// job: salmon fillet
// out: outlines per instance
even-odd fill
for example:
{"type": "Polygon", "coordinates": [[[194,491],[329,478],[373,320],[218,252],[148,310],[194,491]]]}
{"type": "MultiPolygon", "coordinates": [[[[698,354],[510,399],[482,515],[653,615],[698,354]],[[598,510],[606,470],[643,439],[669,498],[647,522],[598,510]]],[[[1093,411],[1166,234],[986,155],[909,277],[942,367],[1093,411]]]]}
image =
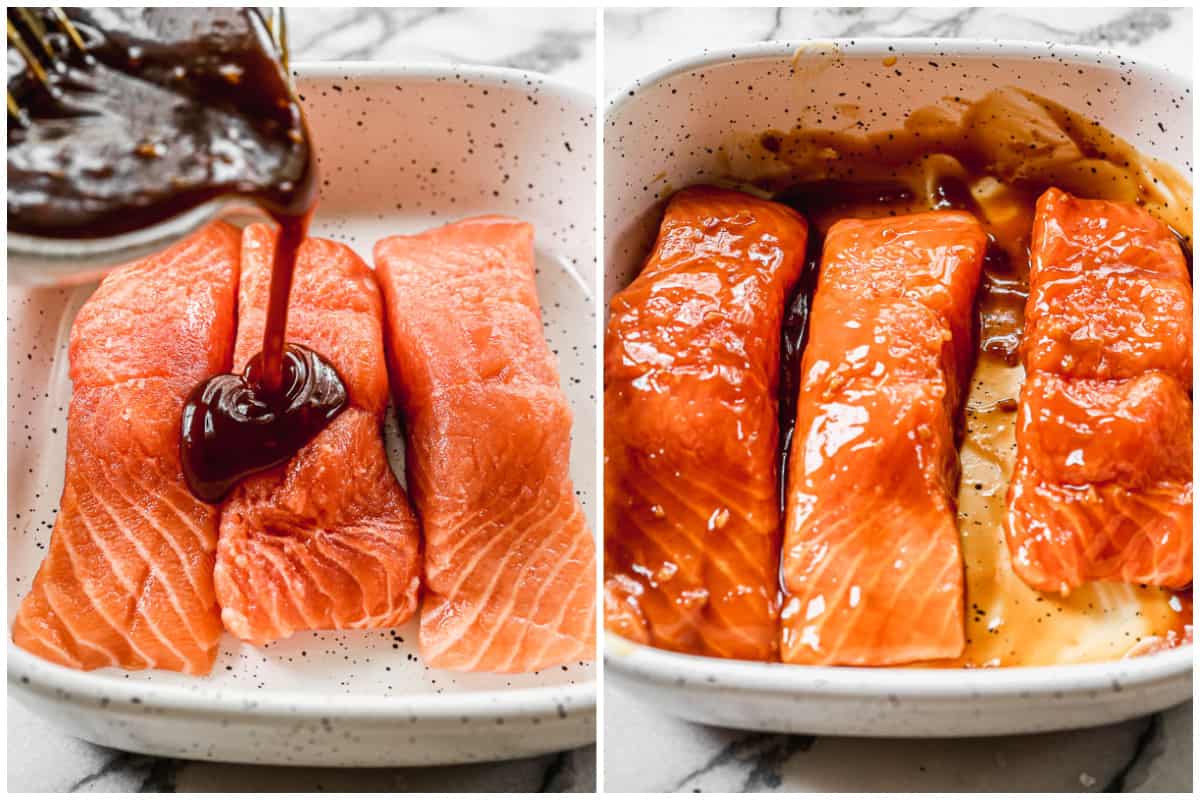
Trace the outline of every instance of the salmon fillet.
{"type": "Polygon", "coordinates": [[[69,354],[73,393],[69,410],[65,484],[48,551],[13,623],[13,640],[19,647],[62,665],[87,670],[111,666],[131,670],[156,668],[202,675],[211,670],[222,628],[211,575],[217,539],[217,509],[193,498],[184,480],[179,457],[181,412],[193,386],[229,368],[233,343],[241,232],[217,222],[164,252],[110,272],[80,311],[71,330],[69,354]]]}
{"type": "Polygon", "coordinates": [[[778,633],[778,572],[781,529],[777,449],[779,436],[777,392],[780,376],[781,325],[787,299],[803,268],[807,236],[807,222],[790,208],[739,192],[695,186],[676,193],[668,205],[653,251],[637,279],[612,298],[605,348],[605,627],[629,639],[669,650],[739,659],[776,660],[778,633]]]}
{"type": "MultiPolygon", "coordinates": [[[[299,630],[379,628],[397,626],[411,617],[416,608],[420,569],[418,527],[405,494],[388,465],[381,428],[387,401],[387,380],[382,337],[383,303],[372,271],[348,247],[326,240],[310,238],[300,248],[289,304],[286,339],[320,353],[338,371],[347,389],[348,406],[285,465],[246,477],[222,505],[215,582],[224,627],[239,638],[258,643],[285,638],[299,630]]],[[[239,370],[261,350],[276,233],[265,225],[252,225],[244,233],[235,363],[239,370]]]]}
{"type": "Polygon", "coordinates": [[[406,425],[408,483],[421,518],[425,541],[425,596],[421,613],[420,648],[424,662],[435,668],[521,673],[593,657],[595,634],[595,545],[568,475],[572,415],[559,382],[555,360],[544,339],[534,280],[533,229],[527,224],[497,215],[466,220],[412,236],[393,236],[376,243],[375,259],[386,302],[391,384],[406,425]]]}
{"type": "Polygon", "coordinates": [[[954,505],[958,476],[955,424],[973,360],[974,300],[986,247],[986,233],[971,214],[941,211],[873,220],[844,219],[830,228],[825,243],[802,367],[795,433],[789,460],[786,527],[782,572],[787,596],[782,614],[781,657],[789,663],[874,666],[960,656],[965,644],[963,568],[954,505]]]}
{"type": "Polygon", "coordinates": [[[1065,593],[1090,580],[1115,580],[1180,589],[1192,582],[1192,291],[1184,255],[1169,229],[1136,205],[1076,198],[1052,188],[1038,200],[1032,240],[1030,287],[1022,352],[1027,378],[1021,393],[1017,432],[1017,460],[1008,498],[1007,536],[1015,572],[1032,588],[1065,593]]]}

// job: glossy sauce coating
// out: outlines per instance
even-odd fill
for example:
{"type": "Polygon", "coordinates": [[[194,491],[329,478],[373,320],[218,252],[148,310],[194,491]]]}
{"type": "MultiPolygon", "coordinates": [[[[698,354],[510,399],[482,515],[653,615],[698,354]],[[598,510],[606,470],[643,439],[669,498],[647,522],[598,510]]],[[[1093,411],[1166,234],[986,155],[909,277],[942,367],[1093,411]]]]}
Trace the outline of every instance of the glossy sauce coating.
{"type": "Polygon", "coordinates": [[[1009,494],[1008,533],[1014,568],[1026,582],[1042,591],[1067,593],[1088,581],[1110,579],[1182,589],[1192,582],[1192,403],[1191,399],[1192,293],[1184,257],[1169,229],[1136,206],[1077,198],[1052,188],[1037,201],[1023,355],[1027,376],[1021,395],[1017,434],[1017,464],[1009,494]]]}
{"type": "Polygon", "coordinates": [[[781,657],[785,662],[870,666],[958,656],[964,647],[963,572],[953,504],[958,474],[955,425],[975,351],[971,327],[975,294],[986,247],[986,233],[971,214],[947,211],[872,220],[843,219],[828,230],[810,319],[788,475],[787,512],[782,569],[785,597],[782,619],[781,657]]]}
{"type": "MultiPolygon", "coordinates": [[[[839,218],[892,216],[934,209],[958,208],[974,214],[990,236],[977,301],[979,351],[967,392],[960,458],[962,471],[956,505],[966,576],[966,648],[959,658],[922,662],[930,666],[979,667],[1058,664],[1110,660],[1191,641],[1192,589],[1177,591],[1109,581],[1091,581],[1065,596],[1033,590],[1014,573],[1006,541],[1006,498],[1015,465],[1017,406],[1024,375],[1019,356],[1028,286],[1030,236],[1037,196],[1053,184],[1080,195],[1136,203],[1171,228],[1190,264],[1192,233],[1192,185],[1168,165],[1143,157],[1131,145],[1084,116],[1030,93],[1005,89],[975,100],[957,98],[909,113],[903,128],[865,132],[850,124],[841,130],[805,127],[734,139],[727,148],[730,172],[740,180],[754,183],[800,210],[810,220],[810,238],[817,241],[839,218]]],[[[840,122],[853,123],[854,108],[843,108],[840,122]]],[[[788,359],[783,369],[799,369],[796,360],[788,359]]],[[[797,296],[792,305],[803,308],[806,298],[797,296]]]]}
{"type": "Polygon", "coordinates": [[[694,186],[677,193],[668,205],[655,247],[640,275],[613,299],[605,346],[605,611],[607,628],[628,638],[672,650],[733,658],[775,660],[778,635],[778,564],[781,535],[777,457],[781,322],[785,304],[803,268],[807,229],[804,219],[787,207],[738,192],[694,186]]]}
{"type": "Polygon", "coordinates": [[[218,503],[242,477],[285,463],[342,411],[346,403],[346,390],[335,368],[314,351],[297,344],[288,344],[283,364],[283,385],[277,393],[262,391],[262,354],[252,359],[241,374],[217,374],[195,388],[184,406],[181,431],[181,461],[188,486],[196,497],[207,503],[218,503]]]}
{"type": "Polygon", "coordinates": [[[291,288],[300,250],[304,243],[311,212],[298,215],[274,215],[281,226],[274,240],[260,353],[249,361],[241,374],[218,374],[194,388],[184,408],[180,447],[188,484],[195,496],[209,503],[219,502],[240,479],[287,461],[338,415],[346,403],[346,390],[336,369],[322,355],[306,347],[285,343],[291,288]]]}

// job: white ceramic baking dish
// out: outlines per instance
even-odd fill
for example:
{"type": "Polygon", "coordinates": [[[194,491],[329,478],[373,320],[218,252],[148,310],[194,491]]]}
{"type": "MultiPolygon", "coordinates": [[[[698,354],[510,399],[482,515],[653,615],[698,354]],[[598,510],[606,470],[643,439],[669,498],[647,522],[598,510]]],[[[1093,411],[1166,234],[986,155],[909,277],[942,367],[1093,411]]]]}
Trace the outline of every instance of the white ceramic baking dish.
{"type": "MultiPolygon", "coordinates": [[[[1027,43],[899,39],[767,43],[713,52],[669,65],[611,97],[605,114],[605,299],[624,287],[640,268],[655,234],[665,200],[675,188],[730,177],[728,157],[734,138],[833,118],[850,102],[868,129],[895,129],[909,112],[950,96],[974,99],[997,87],[1018,86],[1090,115],[1145,153],[1165,160],[1191,178],[1191,82],[1165,71],[1094,49],[1027,43]]],[[[670,713],[693,721],[741,728],[821,734],[906,737],[1009,734],[1100,725],[1156,711],[1189,699],[1192,685],[1192,646],[1135,659],[1067,666],[964,670],[829,668],[733,661],[684,655],[637,645],[608,633],[605,647],[606,686],[628,691],[670,713]]]]}
{"type": "MultiPolygon", "coordinates": [[[[10,696],[81,738],[123,749],[174,757],[261,763],[349,766],[417,765],[516,758],[585,745],[595,737],[595,669],[588,663],[526,675],[461,674],[427,669],[418,659],[415,621],[395,632],[305,633],[262,649],[225,637],[212,675],[200,679],[163,672],[79,672],[55,666],[9,644],[10,696]]],[[[510,213],[536,225],[537,285],[549,342],[558,355],[561,379],[575,415],[571,474],[594,528],[595,439],[593,321],[595,228],[594,103],[590,96],[537,74],[500,69],[343,63],[297,65],[297,79],[317,147],[323,188],[313,232],[349,243],[370,263],[372,244],[386,234],[417,231],[453,219],[487,212],[510,213]]],[[[70,396],[65,349],[71,321],[95,284],[73,289],[9,290],[8,608],[10,621],[41,560],[62,487],[66,411],[70,396]]],[[[388,437],[394,463],[402,473],[402,445],[389,414],[388,437]]]]}

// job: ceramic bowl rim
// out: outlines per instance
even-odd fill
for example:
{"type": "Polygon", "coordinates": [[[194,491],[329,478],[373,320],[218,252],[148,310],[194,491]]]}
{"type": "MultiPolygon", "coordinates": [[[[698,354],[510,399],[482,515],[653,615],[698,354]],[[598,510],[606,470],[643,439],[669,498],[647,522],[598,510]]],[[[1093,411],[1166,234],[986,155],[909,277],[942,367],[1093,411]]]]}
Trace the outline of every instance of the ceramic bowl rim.
{"type": "Polygon", "coordinates": [[[1147,656],[1082,664],[966,669],[943,668],[816,666],[734,660],[672,652],[632,642],[610,632],[605,632],[604,665],[660,683],[701,685],[715,688],[769,692],[807,693],[847,697],[884,694],[910,699],[947,700],[1002,697],[1033,694],[1063,696],[1120,691],[1174,682],[1193,669],[1193,646],[1189,644],[1147,656]]]}
{"type": "Polygon", "coordinates": [[[818,47],[857,58],[900,56],[980,57],[1001,56],[1026,59],[1032,62],[1052,55],[1056,61],[1138,70],[1176,86],[1181,92],[1190,89],[1190,80],[1160,64],[1127,59],[1112,49],[1080,45],[1063,45],[1019,40],[968,38],[959,39],[874,37],[820,38],[756,42],[707,50],[669,62],[633,80],[608,96],[605,112],[605,120],[621,111],[626,104],[635,101],[638,93],[680,74],[724,64],[766,60],[793,59],[802,51],[817,52],[818,47]]]}
{"type": "Polygon", "coordinates": [[[366,79],[445,80],[468,81],[502,87],[520,89],[524,82],[553,91],[572,101],[587,105],[590,113],[595,111],[592,94],[558,78],[534,71],[508,67],[428,62],[342,60],[338,61],[300,61],[290,64],[290,71],[296,78],[329,79],[343,78],[347,80],[366,79]]]}

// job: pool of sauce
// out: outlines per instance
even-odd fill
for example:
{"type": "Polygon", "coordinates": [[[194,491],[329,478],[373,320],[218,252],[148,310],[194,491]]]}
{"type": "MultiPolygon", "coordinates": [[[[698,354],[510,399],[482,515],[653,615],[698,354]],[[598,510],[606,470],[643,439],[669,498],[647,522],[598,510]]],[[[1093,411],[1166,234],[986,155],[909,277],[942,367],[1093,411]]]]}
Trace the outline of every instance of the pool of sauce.
{"type": "Polygon", "coordinates": [[[951,101],[912,113],[903,129],[870,133],[818,130],[769,131],[732,147],[731,164],[743,188],[769,194],[803,212],[810,221],[809,265],[784,322],[781,415],[782,456],[785,460],[795,421],[795,398],[808,309],[815,286],[824,232],[843,217],[877,217],[951,208],[975,213],[990,235],[977,301],[977,359],[960,424],[961,477],[957,505],[966,576],[967,645],[963,657],[926,666],[979,667],[1058,664],[1113,660],[1191,641],[1192,593],[1110,582],[1090,583],[1065,597],[1031,590],[1013,573],[1004,536],[1005,501],[1015,453],[1015,419],[1023,373],[1018,356],[1028,284],[1030,236],[1036,198],[1051,184],[1082,196],[1140,203],[1175,231],[1191,265],[1191,185],[1169,166],[1147,158],[1104,128],[1050,101],[1025,92],[1001,89],[975,101],[951,101]]]}
{"type": "Polygon", "coordinates": [[[336,370],[312,350],[290,343],[282,352],[282,384],[275,390],[264,387],[265,357],[261,354],[250,360],[242,374],[218,374],[196,387],[185,405],[182,428],[182,466],[187,483],[198,498],[212,504],[223,498],[241,479],[256,472],[283,464],[336,417],[347,404],[346,388],[336,370]]]}
{"type": "Polygon", "coordinates": [[[40,80],[11,42],[8,48],[8,92],[20,110],[8,117],[8,230],[46,238],[85,239],[117,235],[149,227],[216,198],[235,195],[254,201],[279,224],[262,352],[239,374],[216,375],[194,389],[183,411],[180,449],[184,475],[193,494],[207,502],[217,502],[245,475],[285,462],[342,411],[347,393],[335,369],[320,355],[298,345],[285,345],[288,300],[296,261],[317,197],[316,171],[303,112],[291,89],[280,53],[259,10],[242,8],[93,8],[65,12],[85,45],[82,53],[47,9],[35,10],[33,23],[10,8],[7,18],[46,65],[45,45],[57,63],[40,80]]]}
{"type": "Polygon", "coordinates": [[[214,375],[194,388],[184,407],[181,423],[180,454],[184,477],[194,496],[207,503],[218,503],[246,476],[287,462],[322,430],[346,407],[346,389],[338,372],[322,355],[299,344],[285,342],[288,303],[298,254],[307,232],[311,212],[298,215],[273,214],[280,227],[274,251],[262,351],[247,364],[242,374],[226,373],[214,375]]]}

